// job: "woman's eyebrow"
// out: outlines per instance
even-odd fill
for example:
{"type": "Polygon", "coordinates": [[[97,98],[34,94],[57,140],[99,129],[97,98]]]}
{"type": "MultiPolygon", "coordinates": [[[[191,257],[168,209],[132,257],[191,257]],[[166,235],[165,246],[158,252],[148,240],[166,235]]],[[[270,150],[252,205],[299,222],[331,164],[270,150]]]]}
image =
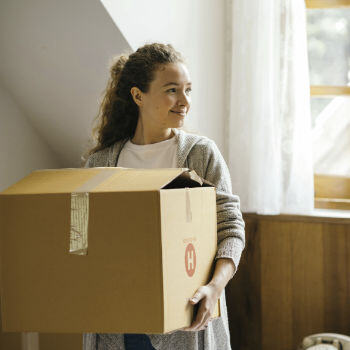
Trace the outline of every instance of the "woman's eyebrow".
{"type": "MultiPolygon", "coordinates": [[[[170,83],[166,83],[166,84],[162,86],[165,87],[169,85],[174,85],[179,86],[179,84],[175,82],[168,82],[170,83]]],[[[189,82],[185,85],[192,85],[192,82],[189,82]]]]}

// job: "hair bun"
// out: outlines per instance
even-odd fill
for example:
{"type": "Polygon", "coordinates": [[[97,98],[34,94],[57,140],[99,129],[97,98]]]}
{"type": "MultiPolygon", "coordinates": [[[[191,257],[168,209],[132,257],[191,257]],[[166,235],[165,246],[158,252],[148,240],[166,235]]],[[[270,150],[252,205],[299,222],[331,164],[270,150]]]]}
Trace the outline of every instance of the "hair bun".
{"type": "Polygon", "coordinates": [[[129,56],[128,54],[121,54],[112,58],[112,60],[110,66],[110,72],[112,77],[114,78],[118,78],[125,65],[128,60],[129,56]]]}

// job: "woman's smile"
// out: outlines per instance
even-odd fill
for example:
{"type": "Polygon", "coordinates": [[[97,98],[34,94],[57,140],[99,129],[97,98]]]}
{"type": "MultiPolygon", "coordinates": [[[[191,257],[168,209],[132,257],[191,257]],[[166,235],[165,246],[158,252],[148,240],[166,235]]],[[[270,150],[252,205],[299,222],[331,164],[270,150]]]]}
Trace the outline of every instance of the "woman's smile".
{"type": "Polygon", "coordinates": [[[184,117],[186,116],[186,112],[182,111],[184,112],[178,112],[170,110],[170,112],[171,112],[184,117]]]}

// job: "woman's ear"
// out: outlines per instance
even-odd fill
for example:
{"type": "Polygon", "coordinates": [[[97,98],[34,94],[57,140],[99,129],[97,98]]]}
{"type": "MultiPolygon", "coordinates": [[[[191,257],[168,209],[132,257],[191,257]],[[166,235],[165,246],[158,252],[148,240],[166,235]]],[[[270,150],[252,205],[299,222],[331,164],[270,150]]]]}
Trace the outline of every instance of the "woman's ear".
{"type": "Polygon", "coordinates": [[[142,104],[142,93],[140,89],[136,87],[132,87],[130,91],[133,99],[136,104],[140,107],[142,104]]]}

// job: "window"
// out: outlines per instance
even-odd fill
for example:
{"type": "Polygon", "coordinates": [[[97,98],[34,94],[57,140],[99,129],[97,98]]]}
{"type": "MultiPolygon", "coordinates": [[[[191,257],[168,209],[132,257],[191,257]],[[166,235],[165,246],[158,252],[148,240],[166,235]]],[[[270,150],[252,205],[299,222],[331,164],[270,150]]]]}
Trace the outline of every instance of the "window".
{"type": "Polygon", "coordinates": [[[307,35],[310,78],[311,111],[313,134],[314,158],[315,190],[315,208],[344,209],[350,210],[350,0],[306,0],[307,12],[307,35]]]}

